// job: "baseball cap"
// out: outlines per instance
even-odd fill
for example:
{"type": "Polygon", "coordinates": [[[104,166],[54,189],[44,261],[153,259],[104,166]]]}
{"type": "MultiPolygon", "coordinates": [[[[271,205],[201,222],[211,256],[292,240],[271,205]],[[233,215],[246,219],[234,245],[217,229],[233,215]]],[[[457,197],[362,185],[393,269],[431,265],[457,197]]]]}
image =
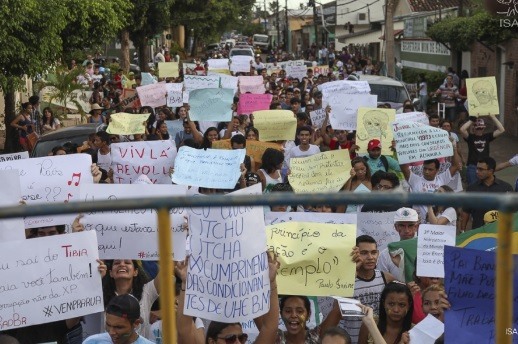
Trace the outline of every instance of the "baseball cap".
{"type": "Polygon", "coordinates": [[[140,307],[139,302],[133,295],[129,294],[124,294],[113,297],[106,308],[106,313],[127,319],[131,321],[136,320],[140,318],[140,307]]]}
{"type": "Polygon", "coordinates": [[[485,124],[484,120],[482,118],[478,118],[475,123],[475,128],[484,128],[486,127],[485,124]]]}
{"type": "Polygon", "coordinates": [[[415,222],[419,221],[419,219],[417,211],[411,208],[402,207],[397,210],[394,216],[394,222],[415,222]]]}
{"type": "Polygon", "coordinates": [[[368,150],[372,150],[377,148],[381,149],[382,148],[381,143],[378,139],[373,139],[368,142],[368,150]]]}
{"type": "Polygon", "coordinates": [[[499,212],[496,210],[491,210],[487,212],[484,215],[483,219],[484,223],[491,223],[497,221],[499,217],[499,212]]]}

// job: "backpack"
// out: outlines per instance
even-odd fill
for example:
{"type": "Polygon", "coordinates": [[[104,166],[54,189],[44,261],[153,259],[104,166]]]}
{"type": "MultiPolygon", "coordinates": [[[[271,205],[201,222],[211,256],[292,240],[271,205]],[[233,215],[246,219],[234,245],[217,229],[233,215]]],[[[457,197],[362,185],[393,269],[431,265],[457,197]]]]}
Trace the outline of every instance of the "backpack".
{"type": "MultiPolygon", "coordinates": [[[[389,170],[389,164],[387,159],[386,156],[382,155],[380,155],[380,159],[385,169],[385,172],[388,172],[389,170]]],[[[369,158],[368,156],[364,156],[363,158],[366,162],[370,159],[369,158]]]]}

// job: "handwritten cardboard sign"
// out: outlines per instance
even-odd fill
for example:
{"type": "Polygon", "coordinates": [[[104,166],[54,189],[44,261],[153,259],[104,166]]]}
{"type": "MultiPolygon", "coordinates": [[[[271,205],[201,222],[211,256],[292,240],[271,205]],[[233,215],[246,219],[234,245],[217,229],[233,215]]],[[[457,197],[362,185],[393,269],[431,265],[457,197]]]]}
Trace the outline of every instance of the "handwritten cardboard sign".
{"type": "Polygon", "coordinates": [[[220,87],[223,88],[231,89],[234,91],[234,95],[237,92],[238,88],[238,77],[227,75],[217,74],[220,78],[220,87]]]}
{"type": "MultiPolygon", "coordinates": [[[[187,275],[185,303],[185,314],[217,321],[233,322],[238,321],[246,321],[266,313],[269,309],[270,285],[268,275],[268,259],[265,251],[266,243],[263,208],[250,206],[215,207],[191,208],[188,212],[191,235],[190,245],[191,253],[187,275]]],[[[261,185],[257,185],[232,193],[234,195],[244,194],[256,195],[261,193],[261,185]]]]}
{"type": "Polygon", "coordinates": [[[285,69],[286,71],[286,75],[289,77],[297,78],[300,82],[307,74],[307,68],[304,63],[304,60],[291,60],[293,61],[288,61],[287,60],[285,69]]]}
{"type": "Polygon", "coordinates": [[[28,159],[29,157],[29,155],[27,151],[22,151],[24,152],[5,154],[1,154],[0,157],[0,162],[11,161],[17,160],[28,159]]]}
{"type": "Polygon", "coordinates": [[[232,114],[232,108],[234,92],[232,89],[214,88],[208,88],[204,89],[197,89],[189,92],[189,98],[190,110],[189,114],[192,121],[230,121],[232,114]]]}
{"type": "Polygon", "coordinates": [[[154,84],[158,83],[154,76],[151,73],[143,72],[141,74],[142,79],[141,81],[141,85],[144,86],[154,84]]]}
{"type": "Polygon", "coordinates": [[[312,125],[317,128],[321,128],[325,120],[326,116],[326,112],[325,108],[323,108],[313,111],[310,112],[310,117],[312,125]]]}
{"type": "Polygon", "coordinates": [[[240,176],[240,165],[243,161],[245,156],[245,149],[233,150],[210,149],[204,150],[199,150],[185,146],[179,149],[176,159],[174,173],[172,176],[172,180],[175,184],[196,186],[209,188],[230,189],[234,188],[240,176]]]}
{"type": "Polygon", "coordinates": [[[336,92],[334,91],[340,90],[344,94],[370,94],[370,87],[367,81],[357,81],[343,80],[334,81],[325,83],[318,85],[318,89],[323,93],[323,97],[329,91],[336,92]]]}
{"type": "Polygon", "coordinates": [[[311,68],[313,68],[313,75],[317,75],[315,76],[322,75],[326,75],[328,74],[330,70],[328,65],[319,65],[311,68]]]}
{"type": "Polygon", "coordinates": [[[257,111],[253,113],[254,119],[254,126],[259,132],[260,137],[262,141],[291,140],[295,139],[297,121],[292,111],[288,110],[263,110],[261,111],[257,111]]]}
{"type": "Polygon", "coordinates": [[[167,83],[166,86],[167,93],[167,97],[166,102],[168,107],[179,107],[183,105],[183,99],[182,95],[183,87],[183,83],[167,83]]]}
{"type": "Polygon", "coordinates": [[[377,139],[381,141],[382,145],[382,154],[390,154],[390,147],[393,139],[392,124],[395,119],[395,109],[368,108],[360,107],[357,112],[357,125],[356,144],[359,146],[358,153],[367,153],[367,144],[372,139],[377,139]]]}
{"type": "Polygon", "coordinates": [[[357,235],[368,235],[372,237],[376,240],[378,249],[380,251],[384,250],[389,243],[401,240],[399,234],[394,227],[394,216],[395,212],[371,213],[372,212],[359,212],[357,215],[357,235]]]}
{"type": "MultiPolygon", "coordinates": [[[[82,220],[86,231],[92,231],[97,233],[99,254],[102,259],[123,259],[158,260],[158,231],[157,214],[155,209],[131,209],[133,210],[119,210],[92,212],[87,212],[82,220]]],[[[127,185],[115,184],[95,184],[81,190],[81,200],[86,201],[110,200],[115,202],[122,199],[184,196],[186,192],[186,187],[177,185],[158,185],[136,184],[127,185]]],[[[178,261],[185,259],[186,240],[187,232],[184,224],[185,208],[171,208],[170,214],[173,249],[173,258],[178,261]]]]}
{"type": "Polygon", "coordinates": [[[213,88],[219,88],[220,84],[220,77],[217,75],[200,76],[194,75],[184,75],[184,85],[186,91],[190,91],[198,89],[213,88]]]}
{"type": "Polygon", "coordinates": [[[455,226],[422,224],[419,228],[417,247],[417,276],[436,277],[444,278],[444,246],[455,246],[456,228],[455,226]]]}
{"type": "Polygon", "coordinates": [[[136,88],[142,106],[149,106],[153,108],[162,106],[166,105],[166,98],[167,92],[165,83],[158,83],[154,84],[150,84],[142,86],[136,88]]]}
{"type": "Polygon", "coordinates": [[[349,254],[355,245],[356,227],[352,225],[319,224],[307,222],[286,222],[266,227],[266,232],[268,248],[277,254],[281,263],[277,278],[278,289],[280,294],[326,296],[330,295],[345,296],[353,296],[354,283],[356,268],[355,263],[351,261],[349,254]]]}
{"type": "Polygon", "coordinates": [[[251,61],[254,59],[250,56],[243,56],[237,55],[239,56],[233,56],[231,60],[230,69],[231,72],[242,72],[249,73],[251,68],[251,61]]]}
{"type": "Polygon", "coordinates": [[[298,222],[312,222],[328,224],[356,224],[357,220],[357,216],[356,213],[329,213],[307,212],[267,212],[265,215],[265,221],[266,225],[272,225],[285,222],[289,222],[293,221],[298,222]]]}
{"type": "Polygon", "coordinates": [[[134,109],[139,109],[141,106],[140,100],[137,92],[136,89],[130,89],[124,88],[122,94],[120,98],[121,99],[121,103],[120,103],[123,108],[128,107],[130,107],[134,109]]]}
{"type": "Polygon", "coordinates": [[[453,155],[453,147],[447,131],[420,123],[414,122],[397,122],[392,125],[393,136],[396,142],[396,147],[399,163],[404,164],[419,161],[444,157],[448,157],[453,155]]]}
{"type": "Polygon", "coordinates": [[[264,84],[263,77],[259,75],[260,76],[240,76],[238,77],[239,83],[239,89],[241,94],[247,93],[247,92],[255,94],[264,94],[265,90],[264,84]]]}
{"type": "Polygon", "coordinates": [[[229,60],[228,58],[226,59],[208,59],[207,61],[209,68],[209,70],[220,69],[224,69],[228,70],[229,68],[229,60]]]}
{"type": "Polygon", "coordinates": [[[179,62],[159,62],[158,65],[158,76],[162,78],[167,77],[178,77],[179,75],[179,62]]]}
{"type": "MultiPolygon", "coordinates": [[[[0,162],[0,170],[18,170],[20,179],[21,193],[21,197],[27,204],[44,203],[60,203],[79,200],[79,186],[85,184],[93,184],[93,179],[91,172],[91,156],[87,154],[74,154],[70,155],[51,156],[12,161],[0,162]]],[[[25,228],[33,228],[45,226],[62,225],[72,216],[47,215],[49,216],[29,217],[25,219],[25,228]],[[64,218],[68,219],[64,223],[64,218]]]]}
{"type": "Polygon", "coordinates": [[[221,140],[213,141],[211,147],[213,149],[225,149],[229,150],[232,149],[232,146],[230,142],[230,139],[223,139],[225,140],[221,140]]]}
{"type": "Polygon", "coordinates": [[[78,233],[52,236],[41,238],[0,243],[0,249],[3,258],[0,264],[0,289],[2,296],[2,306],[0,310],[0,331],[73,318],[104,310],[101,278],[97,269],[98,263],[97,242],[95,233],[91,232],[78,233]]]}
{"type": "Polygon", "coordinates": [[[470,116],[485,116],[491,114],[499,114],[498,90],[497,88],[496,79],[493,75],[492,77],[472,78],[466,79],[467,99],[470,116]]]}
{"type": "Polygon", "coordinates": [[[110,134],[126,135],[139,134],[145,134],[145,123],[150,115],[146,114],[139,114],[121,113],[117,113],[110,116],[110,122],[106,131],[110,134]]]}
{"type": "Polygon", "coordinates": [[[307,192],[336,192],[341,189],[349,177],[350,159],[348,152],[344,150],[335,150],[317,154],[307,157],[290,159],[290,166],[291,172],[288,177],[290,184],[296,193],[307,192]]]}
{"type": "Polygon", "coordinates": [[[270,94],[250,94],[246,93],[240,95],[239,100],[237,111],[238,114],[250,114],[256,111],[263,110],[268,110],[273,96],[270,94]]]}
{"type": "MultiPolygon", "coordinates": [[[[7,206],[18,206],[21,199],[21,192],[19,172],[16,170],[4,170],[0,172],[0,179],[3,183],[2,190],[2,197],[0,197],[0,207],[7,206]]],[[[25,240],[25,228],[23,219],[19,218],[13,219],[0,219],[0,242],[19,240],[25,240]]]]}
{"type": "Polygon", "coordinates": [[[330,123],[333,129],[347,130],[357,130],[357,114],[358,108],[363,107],[376,108],[377,104],[377,96],[368,94],[356,94],[352,95],[348,94],[343,94],[342,91],[335,91],[335,89],[330,89],[324,95],[323,102],[330,105],[331,109],[330,115],[329,117],[330,123]]]}
{"type": "MultiPolygon", "coordinates": [[[[495,324],[495,295],[496,253],[478,250],[445,246],[444,256],[445,268],[445,291],[452,306],[445,314],[445,343],[467,344],[476,343],[496,343],[495,324]]],[[[513,286],[512,299],[507,301],[513,304],[513,328],[518,328],[518,303],[516,299],[518,292],[518,274],[514,273],[505,278],[513,278],[513,286]]],[[[514,266],[518,266],[518,255],[513,255],[514,266]]]]}
{"type": "Polygon", "coordinates": [[[246,147],[246,153],[250,158],[256,162],[256,166],[260,166],[264,152],[268,148],[278,149],[276,150],[282,151],[282,146],[276,143],[251,140],[247,140],[246,147]]]}
{"type": "Polygon", "coordinates": [[[408,112],[406,113],[396,113],[395,120],[397,122],[405,121],[416,122],[423,123],[421,124],[427,125],[429,124],[429,120],[427,115],[423,112],[408,112]]]}
{"type": "Polygon", "coordinates": [[[119,184],[131,184],[141,175],[145,175],[151,180],[153,184],[170,184],[170,169],[174,167],[174,163],[177,152],[174,141],[167,140],[161,141],[146,141],[117,143],[111,145],[111,167],[114,173],[113,178],[114,183],[119,184]]]}

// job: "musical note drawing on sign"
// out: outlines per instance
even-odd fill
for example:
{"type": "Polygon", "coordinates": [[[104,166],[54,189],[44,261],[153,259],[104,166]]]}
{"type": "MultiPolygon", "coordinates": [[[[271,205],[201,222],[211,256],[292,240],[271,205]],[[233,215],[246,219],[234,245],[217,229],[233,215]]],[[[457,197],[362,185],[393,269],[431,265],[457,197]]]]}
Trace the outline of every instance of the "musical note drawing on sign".
{"type": "Polygon", "coordinates": [[[77,177],[77,181],[73,184],[76,186],[78,186],[80,182],[81,177],[81,173],[73,173],[72,176],[71,180],[68,181],[68,185],[71,185],[74,180],[75,177],[77,177]]]}

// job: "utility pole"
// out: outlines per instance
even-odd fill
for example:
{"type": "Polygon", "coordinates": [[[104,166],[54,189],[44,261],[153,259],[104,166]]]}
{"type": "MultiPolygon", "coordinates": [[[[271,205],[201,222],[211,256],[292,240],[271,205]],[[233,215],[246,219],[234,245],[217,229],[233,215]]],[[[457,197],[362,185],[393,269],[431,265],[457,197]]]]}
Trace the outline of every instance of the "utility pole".
{"type": "Polygon", "coordinates": [[[292,49],[289,49],[289,30],[288,11],[288,0],[285,0],[285,19],[286,23],[285,28],[285,44],[284,44],[286,53],[287,52],[288,52],[292,49]]]}
{"type": "Polygon", "coordinates": [[[279,9],[279,0],[276,0],[276,18],[277,34],[277,38],[276,43],[277,46],[276,51],[280,44],[280,26],[279,9]]]}
{"type": "Polygon", "coordinates": [[[268,13],[266,9],[266,0],[264,0],[264,17],[265,19],[264,24],[265,34],[268,35],[267,24],[268,17],[268,13]]]}
{"type": "Polygon", "coordinates": [[[314,28],[315,42],[314,42],[318,50],[318,31],[317,16],[316,5],[315,0],[309,0],[308,5],[308,7],[311,6],[313,7],[313,16],[314,28]]]}

